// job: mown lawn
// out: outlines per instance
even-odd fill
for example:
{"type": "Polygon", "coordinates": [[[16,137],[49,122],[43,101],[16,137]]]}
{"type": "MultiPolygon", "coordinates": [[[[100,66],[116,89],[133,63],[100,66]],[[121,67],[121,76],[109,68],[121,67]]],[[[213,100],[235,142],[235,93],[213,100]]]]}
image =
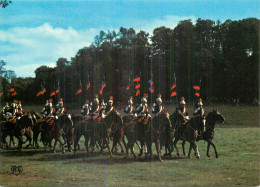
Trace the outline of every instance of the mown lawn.
{"type": "MultiPolygon", "coordinates": [[[[259,148],[260,139],[260,135],[258,107],[244,107],[218,106],[219,111],[226,117],[226,124],[217,125],[214,141],[217,147],[219,158],[215,158],[213,148],[210,149],[211,158],[206,158],[206,150],[207,144],[202,141],[198,143],[201,159],[196,159],[194,155],[191,159],[182,156],[177,158],[175,150],[172,159],[165,158],[163,163],[159,162],[155,155],[153,161],[145,161],[143,157],[135,161],[131,155],[127,160],[122,154],[117,155],[110,160],[107,151],[104,156],[96,153],[91,157],[87,158],[82,137],[81,142],[81,150],[77,154],[66,152],[65,156],[59,151],[55,154],[48,152],[44,152],[43,148],[36,150],[32,148],[26,149],[21,152],[14,150],[2,150],[0,153],[0,185],[9,186],[95,186],[234,186],[238,185],[245,186],[255,186],[260,185],[260,152],[259,148]],[[20,165],[23,167],[23,174],[16,176],[11,174],[11,166],[17,166],[20,165]]],[[[186,144],[186,151],[188,151],[188,144],[186,144]]],[[[208,111],[213,109],[208,107],[208,111]]],[[[138,152],[137,147],[134,151],[138,152]]]]}

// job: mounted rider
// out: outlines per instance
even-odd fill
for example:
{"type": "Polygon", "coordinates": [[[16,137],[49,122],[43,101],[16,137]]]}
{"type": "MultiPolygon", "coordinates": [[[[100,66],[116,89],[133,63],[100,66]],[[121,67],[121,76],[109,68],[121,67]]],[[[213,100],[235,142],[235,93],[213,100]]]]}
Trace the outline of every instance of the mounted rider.
{"type": "Polygon", "coordinates": [[[164,109],[164,107],[162,105],[162,100],[160,92],[157,96],[156,101],[153,105],[152,113],[153,113],[157,116],[159,116],[162,112],[164,109]]]}
{"type": "Polygon", "coordinates": [[[17,113],[18,119],[23,115],[23,111],[24,111],[22,107],[21,101],[20,99],[17,105],[17,109],[18,109],[17,113]]]}
{"type": "Polygon", "coordinates": [[[44,119],[47,115],[47,109],[49,104],[49,100],[46,100],[46,103],[41,111],[41,113],[43,116],[44,119]]]}
{"type": "Polygon", "coordinates": [[[3,107],[2,112],[4,118],[6,118],[6,120],[7,120],[12,117],[12,113],[10,109],[11,109],[8,102],[5,103],[7,104],[3,107]]]}
{"type": "Polygon", "coordinates": [[[63,103],[63,98],[60,98],[58,104],[56,105],[56,109],[55,116],[58,116],[59,117],[63,115],[66,110],[63,103]]]}
{"type": "Polygon", "coordinates": [[[15,117],[16,117],[16,115],[18,111],[18,106],[17,108],[18,101],[17,100],[13,100],[12,104],[11,102],[11,106],[12,116],[15,117]]]}
{"type": "Polygon", "coordinates": [[[178,113],[180,117],[181,115],[181,121],[182,125],[185,125],[188,121],[189,120],[188,111],[186,107],[186,105],[185,98],[183,97],[181,97],[181,99],[179,107],[177,109],[177,115],[178,113]]]}
{"type": "Polygon", "coordinates": [[[106,110],[107,106],[107,103],[105,103],[104,99],[101,99],[100,110],[100,116],[102,116],[106,110]]]}
{"type": "Polygon", "coordinates": [[[147,118],[147,119],[151,118],[151,115],[150,115],[148,107],[147,102],[148,95],[146,94],[145,93],[141,100],[141,104],[137,107],[136,111],[138,114],[138,120],[140,123],[143,119],[147,118]]]}
{"type": "Polygon", "coordinates": [[[105,109],[104,114],[103,112],[101,117],[104,118],[110,113],[114,110],[113,103],[113,96],[110,96],[110,98],[107,105],[106,110],[105,109]]]}
{"type": "Polygon", "coordinates": [[[130,96],[129,98],[127,107],[124,109],[124,113],[128,114],[132,119],[135,119],[137,116],[135,112],[135,109],[133,101],[133,96],[130,96]]]}
{"type": "Polygon", "coordinates": [[[201,128],[200,130],[199,128],[198,135],[199,137],[206,129],[205,130],[206,120],[205,112],[204,110],[202,100],[201,98],[198,98],[198,101],[195,106],[196,108],[196,109],[193,115],[195,116],[199,116],[201,119],[202,125],[203,123],[203,129],[201,128]]]}
{"type": "Polygon", "coordinates": [[[88,119],[89,117],[90,109],[89,100],[86,100],[85,104],[82,106],[81,114],[82,114],[84,119],[88,119]]]}
{"type": "Polygon", "coordinates": [[[90,109],[91,111],[93,116],[98,116],[100,111],[99,101],[98,96],[98,94],[95,94],[95,98],[94,98],[93,102],[90,103],[90,109]]]}
{"type": "Polygon", "coordinates": [[[49,99],[49,104],[48,104],[46,112],[47,112],[45,117],[47,122],[52,118],[54,118],[55,109],[53,107],[52,103],[52,99],[49,99]]]}

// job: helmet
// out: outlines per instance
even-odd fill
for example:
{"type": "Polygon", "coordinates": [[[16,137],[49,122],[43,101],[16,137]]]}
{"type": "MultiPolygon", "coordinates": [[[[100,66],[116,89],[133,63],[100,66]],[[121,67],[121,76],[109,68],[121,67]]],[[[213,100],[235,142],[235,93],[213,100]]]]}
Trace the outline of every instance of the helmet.
{"type": "Polygon", "coordinates": [[[156,96],[160,98],[161,98],[161,94],[160,93],[156,96]]]}
{"type": "Polygon", "coordinates": [[[182,97],[181,98],[180,104],[186,105],[184,104],[186,104],[185,99],[186,98],[182,97]]]}
{"type": "Polygon", "coordinates": [[[109,103],[113,103],[113,96],[110,96],[110,98],[108,102],[109,103]]]}
{"type": "Polygon", "coordinates": [[[95,98],[94,101],[95,104],[99,104],[99,102],[98,98],[95,98]]]}
{"type": "Polygon", "coordinates": [[[158,105],[162,104],[162,100],[159,96],[156,100],[157,104],[160,104],[158,105]]]}
{"type": "Polygon", "coordinates": [[[142,102],[148,103],[147,102],[147,100],[144,96],[141,101],[142,102]]]}
{"type": "Polygon", "coordinates": [[[203,104],[200,100],[197,104],[199,106],[203,106],[203,104]]]}
{"type": "Polygon", "coordinates": [[[143,96],[144,98],[148,98],[148,94],[144,93],[143,96]]]}

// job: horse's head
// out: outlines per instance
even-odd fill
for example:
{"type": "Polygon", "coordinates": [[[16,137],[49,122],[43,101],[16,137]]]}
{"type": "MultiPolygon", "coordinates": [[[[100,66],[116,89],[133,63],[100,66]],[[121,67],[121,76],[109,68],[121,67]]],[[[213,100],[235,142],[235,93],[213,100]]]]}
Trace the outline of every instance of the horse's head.
{"type": "Polygon", "coordinates": [[[224,123],[225,119],[223,115],[217,110],[213,110],[213,113],[215,122],[220,123],[224,123]]]}
{"type": "Polygon", "coordinates": [[[33,118],[31,114],[29,113],[28,113],[24,115],[16,122],[18,122],[21,128],[25,128],[32,127],[34,124],[33,118]]]}

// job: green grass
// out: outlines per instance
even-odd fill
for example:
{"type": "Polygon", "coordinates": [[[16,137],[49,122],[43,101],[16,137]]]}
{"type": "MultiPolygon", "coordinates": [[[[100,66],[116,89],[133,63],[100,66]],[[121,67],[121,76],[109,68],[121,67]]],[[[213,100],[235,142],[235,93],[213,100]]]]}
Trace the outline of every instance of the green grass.
{"type": "MultiPolygon", "coordinates": [[[[258,128],[259,111],[259,107],[244,107],[218,106],[219,111],[226,117],[226,124],[217,125],[214,141],[219,154],[219,159],[215,158],[212,146],[210,152],[211,158],[206,158],[206,150],[207,144],[201,141],[198,143],[201,159],[196,159],[194,155],[191,159],[182,156],[177,158],[175,150],[171,160],[167,158],[161,164],[155,155],[153,161],[145,161],[143,157],[135,161],[132,156],[125,160],[121,153],[110,160],[107,151],[104,156],[96,153],[91,157],[87,159],[83,137],[80,141],[81,145],[81,150],[76,155],[67,152],[64,156],[58,148],[58,153],[54,154],[49,152],[45,153],[42,147],[36,151],[34,148],[26,149],[21,152],[14,150],[2,150],[0,153],[0,185],[17,186],[103,186],[238,186],[255,186],[260,185],[260,159],[259,145],[260,141],[260,128],[258,128]],[[10,168],[14,165],[23,167],[23,174],[17,176],[11,175],[10,168]]],[[[186,145],[186,151],[188,151],[188,142],[186,145]]],[[[139,152],[135,146],[135,152],[139,152]]],[[[208,112],[212,108],[207,108],[208,112]]],[[[180,144],[177,145],[181,148],[180,144]]]]}

